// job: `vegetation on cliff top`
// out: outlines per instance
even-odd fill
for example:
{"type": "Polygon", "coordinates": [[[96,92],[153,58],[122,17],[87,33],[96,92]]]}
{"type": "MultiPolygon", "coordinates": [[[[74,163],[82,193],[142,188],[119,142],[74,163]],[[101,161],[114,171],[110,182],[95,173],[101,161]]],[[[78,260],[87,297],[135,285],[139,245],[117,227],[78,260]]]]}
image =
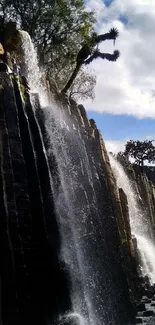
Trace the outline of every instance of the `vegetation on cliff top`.
{"type": "Polygon", "coordinates": [[[153,140],[149,140],[141,141],[137,140],[137,141],[130,140],[126,143],[124,152],[119,152],[117,155],[117,159],[125,163],[129,162],[129,159],[132,158],[134,159],[134,162],[140,166],[143,172],[144,162],[146,161],[149,163],[155,163],[155,147],[153,144],[153,140]]]}
{"type": "Polygon", "coordinates": [[[113,28],[110,32],[103,35],[97,35],[94,30],[95,22],[96,21],[94,12],[87,11],[83,0],[33,0],[1,0],[0,4],[1,24],[0,28],[2,30],[5,23],[11,20],[16,21],[19,27],[29,33],[37,49],[40,66],[43,66],[49,78],[54,79],[59,88],[65,91],[71,89],[71,96],[74,97],[79,87],[79,81],[75,78],[81,69],[83,82],[85,83],[85,91],[80,89],[80,96],[89,97],[93,97],[93,89],[95,85],[95,75],[86,73],[84,69],[82,69],[82,65],[90,63],[94,59],[99,57],[101,58],[115,61],[119,55],[118,51],[116,51],[112,54],[102,53],[98,50],[99,43],[107,39],[111,39],[115,40],[118,35],[117,31],[113,28]],[[73,84],[76,89],[73,92],[73,84]]]}

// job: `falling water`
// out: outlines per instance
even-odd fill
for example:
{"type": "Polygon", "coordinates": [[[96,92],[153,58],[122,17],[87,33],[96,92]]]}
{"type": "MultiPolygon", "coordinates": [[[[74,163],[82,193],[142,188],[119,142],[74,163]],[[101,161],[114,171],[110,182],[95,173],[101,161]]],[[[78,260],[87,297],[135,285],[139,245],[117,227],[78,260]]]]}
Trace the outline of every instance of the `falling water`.
{"type": "Polygon", "coordinates": [[[27,32],[21,30],[20,33],[21,38],[22,42],[22,48],[24,52],[24,61],[25,61],[22,65],[26,71],[24,71],[24,75],[26,75],[29,82],[29,87],[30,85],[31,92],[40,94],[39,95],[41,105],[47,105],[48,103],[46,91],[41,78],[42,77],[38,64],[38,60],[36,51],[32,42],[30,36],[27,32]]]}
{"type": "MultiPolygon", "coordinates": [[[[105,245],[100,228],[99,212],[97,206],[97,202],[93,184],[93,180],[90,166],[84,142],[81,137],[77,129],[71,125],[67,128],[63,121],[68,121],[68,126],[70,122],[64,112],[60,122],[58,115],[59,108],[52,108],[52,115],[51,108],[44,108],[47,117],[46,122],[46,126],[51,142],[51,153],[55,155],[57,161],[60,180],[59,190],[55,187],[54,194],[55,202],[60,225],[62,240],[61,253],[61,257],[67,266],[72,282],[72,307],[74,312],[66,316],[70,318],[76,315],[76,323],[82,325],[101,325],[105,324],[104,319],[105,294],[101,282],[107,281],[106,285],[108,289],[108,279],[103,279],[103,256],[105,249],[105,245]],[[100,238],[100,244],[97,239],[97,238],[100,238]],[[89,190],[89,198],[87,193],[89,190]]],[[[110,314],[111,304],[109,300],[109,305],[107,311],[110,314]]]]}
{"type": "Polygon", "coordinates": [[[155,283],[155,259],[154,254],[155,248],[148,237],[148,231],[149,225],[146,221],[145,214],[139,205],[138,201],[138,197],[134,190],[132,185],[125,171],[120,163],[110,155],[110,162],[113,169],[114,175],[115,175],[118,187],[123,189],[127,197],[129,210],[129,214],[132,234],[136,237],[141,259],[143,275],[148,275],[152,283],[155,283]]]}
{"type": "Polygon", "coordinates": [[[145,275],[149,275],[150,279],[151,279],[152,283],[155,283],[155,248],[154,246],[148,238],[147,239],[143,236],[138,235],[136,236],[138,243],[139,249],[141,253],[141,257],[143,270],[143,274],[145,275]]]}
{"type": "MultiPolygon", "coordinates": [[[[66,315],[60,315],[59,320],[60,324],[70,321],[74,322],[78,325],[104,325],[106,319],[106,325],[114,325],[115,312],[111,297],[111,281],[108,269],[106,246],[102,230],[101,216],[98,208],[98,204],[94,188],[94,180],[84,141],[77,127],[73,123],[68,115],[60,108],[53,105],[47,106],[46,102],[40,104],[42,104],[46,120],[45,124],[50,144],[49,156],[54,157],[55,163],[55,169],[52,175],[52,183],[53,193],[61,236],[61,244],[60,259],[67,269],[71,280],[71,289],[72,311],[66,315]]],[[[40,91],[43,99],[44,94],[40,85],[40,78],[35,51],[30,38],[24,34],[23,47],[27,59],[28,73],[28,78],[33,91],[40,91]]],[[[99,183],[99,178],[96,171],[96,178],[99,183]]]]}

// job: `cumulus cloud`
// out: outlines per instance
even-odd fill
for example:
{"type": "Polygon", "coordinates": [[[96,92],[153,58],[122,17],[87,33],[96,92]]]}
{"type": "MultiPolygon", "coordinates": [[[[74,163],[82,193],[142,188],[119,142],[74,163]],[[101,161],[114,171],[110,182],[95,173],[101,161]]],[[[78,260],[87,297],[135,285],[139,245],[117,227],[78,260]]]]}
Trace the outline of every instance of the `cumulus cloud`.
{"type": "Polygon", "coordinates": [[[146,139],[147,140],[151,140],[155,141],[155,134],[151,135],[146,136],[145,140],[146,139]]]}
{"type": "MultiPolygon", "coordinates": [[[[127,138],[126,139],[120,140],[105,140],[105,145],[108,152],[114,152],[112,153],[116,154],[121,151],[124,151],[125,149],[125,144],[131,139],[127,138]]],[[[151,134],[153,135],[146,135],[138,140],[141,140],[139,141],[151,140],[155,141],[155,134],[151,134]]],[[[155,146],[155,143],[154,144],[155,146]]]]}
{"type": "Polygon", "coordinates": [[[120,141],[107,140],[106,142],[105,140],[105,145],[108,152],[114,152],[112,153],[116,154],[121,151],[124,151],[125,149],[125,145],[127,141],[128,140],[120,141]]]}
{"type": "MultiPolygon", "coordinates": [[[[110,6],[107,8],[102,0],[88,0],[87,3],[88,10],[95,10],[98,18],[96,26],[98,33],[104,33],[114,26],[119,29],[120,35],[116,43],[116,48],[120,50],[121,55],[116,63],[106,61],[99,59],[93,62],[91,66],[95,71],[97,76],[96,97],[94,101],[89,100],[84,103],[86,108],[91,111],[101,112],[113,114],[125,114],[135,116],[139,118],[155,118],[155,54],[155,43],[154,39],[155,21],[155,2],[148,0],[113,0],[110,6]]],[[[104,52],[113,52],[114,48],[113,42],[107,41],[100,45],[100,50],[104,52]]]]}

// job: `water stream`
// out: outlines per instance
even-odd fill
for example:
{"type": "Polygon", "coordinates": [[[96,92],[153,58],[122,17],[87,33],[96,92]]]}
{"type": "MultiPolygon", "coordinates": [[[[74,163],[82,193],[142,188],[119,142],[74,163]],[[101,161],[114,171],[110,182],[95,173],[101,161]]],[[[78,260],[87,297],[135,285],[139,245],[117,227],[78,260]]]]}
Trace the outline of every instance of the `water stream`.
{"type": "MultiPolygon", "coordinates": [[[[104,238],[109,238],[103,228],[103,217],[99,203],[99,199],[104,200],[104,193],[101,198],[97,197],[95,186],[101,187],[99,176],[95,167],[94,156],[89,153],[86,147],[86,143],[80,133],[77,125],[73,123],[68,111],[48,102],[46,91],[43,85],[40,71],[38,65],[37,56],[32,41],[27,33],[21,31],[22,45],[25,58],[25,67],[26,73],[32,93],[38,93],[41,105],[45,118],[45,125],[48,138],[49,147],[48,154],[49,161],[54,158],[55,167],[49,171],[51,176],[51,185],[61,237],[61,246],[59,254],[59,258],[62,266],[69,275],[71,286],[71,310],[59,315],[56,324],[65,325],[119,325],[115,306],[116,300],[119,295],[113,289],[113,278],[111,274],[111,268],[108,255],[107,242],[104,238]]],[[[147,235],[149,226],[146,222],[145,214],[139,205],[139,201],[136,195],[130,180],[121,165],[112,157],[109,158],[116,178],[118,187],[123,189],[127,196],[132,234],[136,237],[141,257],[142,265],[143,275],[149,275],[151,282],[155,284],[155,272],[154,247],[147,235]]],[[[114,219],[112,211],[108,218],[114,219]]]]}
{"type": "Polygon", "coordinates": [[[41,77],[42,75],[38,65],[37,53],[31,40],[30,36],[27,32],[20,30],[22,31],[19,31],[21,38],[22,45],[22,49],[24,53],[24,62],[22,62],[21,67],[21,74],[25,75],[28,79],[30,88],[32,93],[38,93],[41,104],[42,105],[44,106],[48,104],[48,101],[45,87],[43,84],[41,77]]]}
{"type": "Polygon", "coordinates": [[[155,260],[154,256],[155,248],[153,244],[148,236],[149,223],[146,222],[145,213],[142,209],[139,204],[137,195],[134,190],[132,184],[125,171],[121,164],[115,159],[110,154],[110,162],[113,169],[114,175],[115,175],[118,187],[123,189],[127,197],[129,210],[129,214],[132,234],[136,237],[139,250],[143,275],[148,275],[152,283],[155,283],[155,260]]]}
{"type": "MultiPolygon", "coordinates": [[[[52,188],[57,215],[61,236],[61,241],[60,260],[67,270],[70,277],[71,285],[71,294],[72,308],[71,312],[65,315],[59,315],[59,324],[65,324],[72,323],[78,325],[115,325],[115,311],[112,299],[111,279],[108,269],[108,258],[106,248],[106,244],[102,231],[102,226],[101,217],[94,188],[94,178],[92,175],[92,170],[84,141],[77,127],[73,123],[68,115],[60,108],[53,104],[47,105],[46,95],[41,85],[41,78],[35,51],[30,38],[24,33],[23,42],[23,49],[26,57],[27,73],[32,92],[39,92],[41,99],[41,103],[45,116],[45,124],[50,146],[48,156],[55,157],[57,171],[56,175],[52,174],[52,188]]],[[[97,181],[99,182],[97,172],[95,172],[97,181]]]]}

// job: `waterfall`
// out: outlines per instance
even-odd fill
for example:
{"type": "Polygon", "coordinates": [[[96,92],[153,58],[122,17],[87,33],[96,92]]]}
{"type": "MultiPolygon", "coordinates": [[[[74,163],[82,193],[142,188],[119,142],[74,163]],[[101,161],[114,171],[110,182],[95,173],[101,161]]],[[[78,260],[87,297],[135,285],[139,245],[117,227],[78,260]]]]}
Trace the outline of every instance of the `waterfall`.
{"type": "Polygon", "coordinates": [[[60,108],[53,104],[47,106],[47,102],[43,102],[43,98],[46,97],[40,84],[40,75],[38,67],[36,55],[30,38],[24,35],[23,49],[27,58],[26,62],[28,69],[28,79],[33,92],[39,91],[42,99],[41,105],[45,116],[45,125],[49,140],[49,147],[48,157],[54,158],[55,164],[55,171],[51,170],[52,178],[52,188],[61,237],[60,261],[69,274],[71,285],[71,294],[72,310],[68,313],[64,315],[59,315],[59,324],[66,324],[71,323],[79,325],[114,325],[116,320],[114,307],[112,300],[112,288],[111,279],[108,266],[108,259],[105,240],[103,235],[102,216],[98,208],[98,203],[94,188],[94,181],[100,182],[96,171],[96,179],[93,178],[89,159],[84,141],[78,128],[72,121],[69,115],[60,108]]]}
{"type": "Polygon", "coordinates": [[[150,279],[151,279],[152,283],[155,283],[155,248],[154,246],[149,239],[144,237],[144,236],[137,235],[136,237],[138,242],[138,246],[140,251],[142,264],[144,275],[149,275],[150,279]]]}
{"type": "Polygon", "coordinates": [[[19,31],[21,39],[21,43],[22,49],[24,53],[24,62],[22,62],[22,66],[21,67],[23,75],[26,75],[29,82],[29,87],[30,85],[31,92],[40,94],[39,95],[40,101],[42,106],[43,105],[48,104],[48,101],[46,92],[45,87],[41,79],[42,76],[38,65],[38,60],[36,51],[32,42],[30,36],[27,32],[20,30],[22,31],[19,31]]]}
{"type": "MultiPolygon", "coordinates": [[[[80,325],[100,325],[105,324],[104,320],[105,316],[105,294],[101,284],[103,281],[103,260],[107,255],[103,256],[105,249],[104,237],[102,238],[101,228],[99,214],[96,197],[93,185],[93,180],[90,166],[84,142],[81,137],[77,129],[69,127],[69,130],[63,122],[68,120],[68,125],[71,123],[64,113],[61,118],[61,124],[58,115],[59,107],[52,107],[52,113],[51,115],[51,107],[43,109],[46,111],[46,127],[51,143],[51,153],[55,155],[57,163],[60,180],[59,190],[54,186],[54,197],[61,231],[62,241],[60,256],[65,263],[71,278],[72,286],[72,304],[73,312],[67,318],[76,315],[80,315],[75,317],[80,325]],[[89,190],[89,198],[87,193],[89,190]],[[53,120],[55,125],[53,127],[53,120]]],[[[105,275],[106,287],[110,289],[109,279],[105,275]]],[[[107,312],[108,314],[112,308],[110,300],[107,312]]]]}
{"type": "Polygon", "coordinates": [[[115,159],[110,154],[110,162],[113,169],[114,175],[115,175],[118,187],[123,189],[127,197],[128,203],[130,221],[132,234],[136,237],[139,250],[142,269],[143,275],[148,275],[152,283],[155,283],[155,255],[154,257],[155,248],[148,236],[149,223],[146,222],[145,213],[140,206],[138,202],[138,198],[133,188],[132,184],[125,171],[121,164],[115,159]]]}

